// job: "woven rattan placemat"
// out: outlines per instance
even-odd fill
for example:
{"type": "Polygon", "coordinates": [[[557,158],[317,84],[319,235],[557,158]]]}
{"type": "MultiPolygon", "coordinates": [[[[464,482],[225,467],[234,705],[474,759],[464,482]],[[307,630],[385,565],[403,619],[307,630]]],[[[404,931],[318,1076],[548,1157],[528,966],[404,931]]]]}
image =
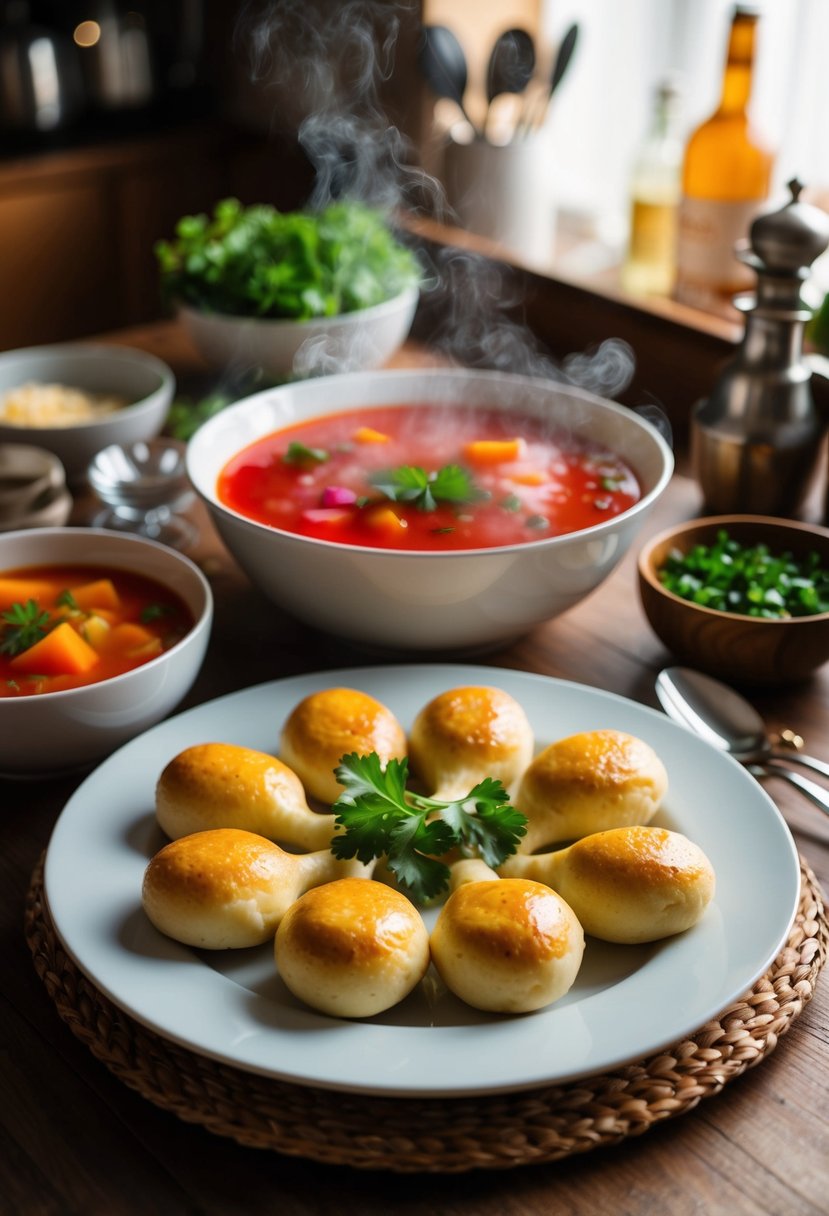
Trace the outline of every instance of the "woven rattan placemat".
{"type": "Polygon", "coordinates": [[[233,1068],[187,1050],[150,1031],[113,1005],[79,970],[63,951],[43,899],[41,862],[33,876],[26,907],[25,930],[36,968],[60,1016],[80,1040],[123,1082],[160,1107],[241,1144],[320,1161],[365,1169],[448,1173],[550,1162],[641,1134],[658,1122],[685,1113],[768,1055],[810,999],[826,957],[829,928],[820,889],[807,864],[801,858],[801,890],[797,916],[784,948],[752,990],[689,1038],[646,1060],[586,1079],[524,1092],[471,1098],[397,1099],[333,1092],[280,1082],[233,1068]]]}

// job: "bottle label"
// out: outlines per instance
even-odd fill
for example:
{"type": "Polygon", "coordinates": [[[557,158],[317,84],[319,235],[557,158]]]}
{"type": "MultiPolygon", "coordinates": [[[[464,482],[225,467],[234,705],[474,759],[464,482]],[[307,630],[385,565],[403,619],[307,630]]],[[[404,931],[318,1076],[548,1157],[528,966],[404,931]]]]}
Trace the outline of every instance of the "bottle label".
{"type": "Polygon", "coordinates": [[[683,198],[679,210],[676,279],[674,295],[678,301],[701,308],[722,304],[723,298],[751,288],[754,282],[753,272],[736,258],[734,248],[736,243],[747,238],[751,223],[763,205],[761,200],[730,202],[683,198]]]}

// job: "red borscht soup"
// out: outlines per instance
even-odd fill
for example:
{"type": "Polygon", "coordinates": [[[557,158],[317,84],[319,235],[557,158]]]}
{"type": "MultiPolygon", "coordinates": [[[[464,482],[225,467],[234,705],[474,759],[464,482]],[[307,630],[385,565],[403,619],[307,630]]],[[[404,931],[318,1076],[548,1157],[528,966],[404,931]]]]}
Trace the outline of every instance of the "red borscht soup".
{"type": "Polygon", "coordinates": [[[296,424],[255,441],[231,459],[219,475],[217,491],[220,502],[244,516],[270,526],[307,537],[359,546],[428,551],[490,548],[531,541],[588,528],[631,507],[640,497],[640,486],[632,469],[615,453],[581,439],[552,433],[547,420],[503,411],[418,404],[344,411],[296,424]]]}

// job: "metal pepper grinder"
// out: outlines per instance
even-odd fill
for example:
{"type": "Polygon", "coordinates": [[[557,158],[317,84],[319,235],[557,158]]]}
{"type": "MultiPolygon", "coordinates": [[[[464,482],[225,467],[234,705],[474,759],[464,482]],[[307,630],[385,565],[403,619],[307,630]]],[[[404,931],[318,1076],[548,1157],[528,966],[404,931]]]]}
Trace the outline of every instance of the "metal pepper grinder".
{"type": "Polygon", "coordinates": [[[822,455],[822,439],[829,421],[819,413],[811,388],[812,367],[803,352],[804,327],[811,315],[800,294],[813,262],[829,245],[829,214],[798,200],[803,185],[795,179],[787,185],[792,197],[781,210],[761,215],[752,223],[746,248],[736,255],[758,275],[756,294],[735,297],[735,306],[745,313],[745,334],[735,357],[724,369],[709,396],[696,404],[691,421],[691,462],[709,512],[792,516],[801,506],[822,455]]]}

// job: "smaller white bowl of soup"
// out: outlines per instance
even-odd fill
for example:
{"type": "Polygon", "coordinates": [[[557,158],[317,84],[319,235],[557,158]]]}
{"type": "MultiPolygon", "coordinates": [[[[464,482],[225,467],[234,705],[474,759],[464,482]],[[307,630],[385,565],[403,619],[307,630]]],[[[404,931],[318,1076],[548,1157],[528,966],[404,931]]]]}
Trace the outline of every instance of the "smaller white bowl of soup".
{"type": "Polygon", "coordinates": [[[176,551],[140,537],[97,529],[46,528],[0,534],[0,773],[7,776],[35,776],[86,767],[166,716],[184,698],[201,668],[211,628],[213,605],[210,587],[196,565],[176,551]]]}
{"type": "Polygon", "coordinates": [[[670,450],[655,429],[627,408],[551,382],[492,372],[448,369],[357,373],[271,389],[230,406],[201,427],[187,447],[188,473],[229,549],[252,580],[269,598],[302,620],[329,633],[377,647],[407,650],[470,650],[496,646],[569,609],[597,587],[618,562],[669,479],[673,465],[670,450]]]}
{"type": "Polygon", "coordinates": [[[124,444],[152,438],[163,429],[175,391],[175,375],[163,361],[141,350],[103,344],[76,342],[12,350],[0,354],[0,442],[31,444],[49,450],[61,460],[70,483],[80,481],[94,455],[109,444],[124,444]]]}

